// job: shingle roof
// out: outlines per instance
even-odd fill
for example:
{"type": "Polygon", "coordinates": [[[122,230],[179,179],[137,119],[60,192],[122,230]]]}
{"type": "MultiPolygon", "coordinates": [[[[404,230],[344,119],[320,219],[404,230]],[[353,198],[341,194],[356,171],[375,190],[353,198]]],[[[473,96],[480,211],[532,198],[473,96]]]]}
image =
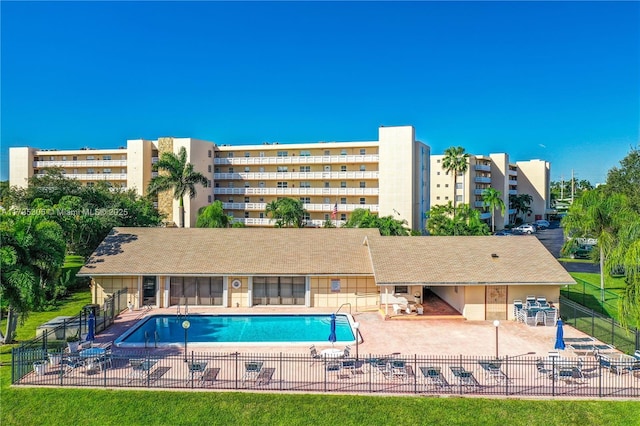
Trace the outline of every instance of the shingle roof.
{"type": "Polygon", "coordinates": [[[572,278],[535,236],[502,237],[494,236],[450,237],[413,237],[399,238],[378,236],[369,236],[367,240],[377,285],[406,284],[441,285],[489,284],[548,284],[552,285],[576,283],[572,278]]]}
{"type": "Polygon", "coordinates": [[[515,284],[574,284],[574,280],[534,236],[504,237],[381,237],[376,229],[292,229],[258,228],[208,229],[188,228],[114,228],[92,255],[79,274],[92,276],[105,275],[363,275],[374,275],[377,285],[399,285],[406,284],[429,285],[515,284]]]}
{"type": "Polygon", "coordinates": [[[362,243],[366,236],[380,235],[377,229],[292,229],[258,228],[207,229],[189,228],[114,228],[99,246],[79,273],[83,275],[174,275],[185,274],[252,275],[256,274],[299,275],[373,275],[367,248],[362,243]]]}

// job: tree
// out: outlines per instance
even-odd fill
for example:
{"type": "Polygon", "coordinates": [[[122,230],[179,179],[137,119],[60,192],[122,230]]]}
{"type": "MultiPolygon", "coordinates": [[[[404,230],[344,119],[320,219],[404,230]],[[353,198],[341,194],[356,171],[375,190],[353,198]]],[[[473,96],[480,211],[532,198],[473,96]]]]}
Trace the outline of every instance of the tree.
{"type": "Polygon", "coordinates": [[[43,305],[45,290],[50,286],[54,285],[64,261],[65,253],[65,243],[61,228],[58,224],[40,215],[18,215],[11,213],[0,213],[0,267],[2,271],[0,285],[0,297],[8,302],[8,310],[9,314],[5,339],[10,342],[14,335],[16,323],[15,318],[17,313],[24,319],[30,310],[36,309],[43,305]]]}
{"type": "Polygon", "coordinates": [[[223,208],[223,204],[220,200],[216,200],[211,204],[200,209],[197,216],[196,227],[201,228],[226,228],[230,226],[232,222],[232,218],[225,213],[223,208]]]}
{"type": "Polygon", "coordinates": [[[148,186],[148,193],[156,196],[159,192],[173,190],[173,198],[179,201],[179,205],[180,227],[184,227],[184,197],[188,193],[190,198],[194,198],[197,193],[195,187],[196,184],[200,184],[206,187],[208,183],[207,177],[198,172],[194,171],[194,167],[192,163],[187,163],[187,155],[185,147],[181,147],[177,155],[171,152],[164,152],[161,156],[159,160],[154,166],[154,171],[164,171],[165,173],[152,178],[148,186]]]}
{"type": "Polygon", "coordinates": [[[636,212],[640,213],[640,149],[632,147],[629,153],[624,159],[620,161],[620,167],[614,167],[608,173],[605,189],[607,193],[618,193],[626,195],[629,201],[630,205],[636,212]]]}
{"type": "Polygon", "coordinates": [[[267,215],[276,220],[275,227],[281,228],[284,227],[288,227],[301,228],[305,226],[305,219],[309,213],[304,209],[302,201],[289,198],[282,198],[282,199],[268,203],[265,210],[267,215]]]}
{"type": "Polygon", "coordinates": [[[510,222],[515,223],[520,212],[524,215],[531,213],[530,203],[531,204],[534,198],[528,194],[516,194],[514,195],[510,195],[509,198],[510,209],[515,209],[514,219],[510,222]]]}
{"type": "Polygon", "coordinates": [[[456,212],[457,190],[457,177],[459,173],[465,173],[468,168],[468,159],[469,155],[463,147],[449,147],[444,152],[444,157],[442,163],[442,168],[448,173],[452,173],[454,182],[453,212],[454,217],[456,212]]]}
{"type": "Polygon", "coordinates": [[[640,214],[634,211],[630,216],[627,224],[618,231],[617,240],[617,244],[611,251],[605,262],[605,270],[610,272],[614,270],[617,271],[624,271],[626,284],[624,292],[620,300],[619,305],[621,314],[619,319],[624,326],[631,325],[638,329],[640,325],[640,214]]]}
{"type": "Polygon", "coordinates": [[[407,223],[406,220],[398,220],[392,215],[381,217],[379,217],[368,209],[355,209],[343,226],[346,228],[377,228],[382,236],[406,236],[410,235],[410,229],[406,227],[407,223]]]}
{"type": "Polygon", "coordinates": [[[502,194],[498,191],[491,187],[486,189],[482,192],[483,204],[490,209],[491,217],[491,224],[492,222],[491,231],[495,233],[495,210],[499,208],[503,217],[505,213],[505,204],[502,198],[502,194]]]}
{"type": "Polygon", "coordinates": [[[580,198],[576,199],[569,209],[567,215],[561,220],[565,235],[568,239],[565,245],[572,244],[571,238],[582,237],[596,238],[599,251],[601,294],[601,300],[604,301],[604,263],[610,264],[607,260],[610,253],[614,250],[618,243],[618,232],[631,223],[632,211],[625,196],[617,193],[609,194],[599,189],[584,192],[580,198]]]}
{"type": "Polygon", "coordinates": [[[437,236],[449,236],[464,235],[471,236],[490,235],[489,226],[480,219],[480,213],[475,209],[466,204],[461,204],[458,209],[454,217],[452,203],[449,201],[447,205],[436,205],[432,207],[427,216],[427,229],[430,235],[437,236]]]}

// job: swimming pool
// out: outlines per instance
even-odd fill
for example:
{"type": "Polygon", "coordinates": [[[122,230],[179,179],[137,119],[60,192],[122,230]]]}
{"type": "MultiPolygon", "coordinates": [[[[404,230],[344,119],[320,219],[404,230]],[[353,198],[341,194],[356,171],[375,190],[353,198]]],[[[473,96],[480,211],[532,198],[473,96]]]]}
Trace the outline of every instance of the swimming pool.
{"type": "MultiPolygon", "coordinates": [[[[330,331],[330,314],[270,314],[258,315],[226,314],[222,315],[190,314],[187,318],[191,324],[188,330],[188,344],[231,344],[235,345],[262,344],[327,344],[330,331]]],[[[178,346],[184,345],[185,331],[182,326],[185,317],[173,315],[150,315],[137,323],[128,331],[114,341],[116,347],[137,347],[152,346],[178,346]]],[[[355,343],[352,318],[345,314],[336,314],[336,330],[337,342],[341,344],[355,343]]]]}

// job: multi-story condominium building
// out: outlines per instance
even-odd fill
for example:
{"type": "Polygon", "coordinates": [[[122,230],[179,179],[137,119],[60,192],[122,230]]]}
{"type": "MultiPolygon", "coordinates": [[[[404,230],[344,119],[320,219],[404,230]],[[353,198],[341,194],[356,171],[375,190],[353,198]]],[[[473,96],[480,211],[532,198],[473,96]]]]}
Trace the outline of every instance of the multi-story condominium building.
{"type": "MultiPolygon", "coordinates": [[[[229,146],[188,138],[161,138],[157,140],[129,140],[126,147],[113,150],[39,150],[32,148],[10,148],[10,186],[25,186],[29,177],[42,173],[46,168],[59,167],[69,176],[90,185],[97,181],[106,181],[115,186],[134,189],[142,195],[154,173],[152,167],[162,153],[168,151],[177,153],[182,146],[186,148],[189,162],[210,181],[206,188],[198,188],[196,198],[185,200],[185,227],[194,226],[198,209],[216,200],[222,201],[225,209],[236,220],[250,226],[270,226],[274,223],[265,214],[266,205],[280,198],[289,197],[301,200],[309,213],[307,223],[311,226],[320,226],[328,219],[338,225],[346,221],[352,211],[358,208],[365,208],[382,216],[391,215],[405,220],[412,229],[421,230],[425,228],[425,212],[429,210],[429,146],[416,140],[414,128],[410,126],[380,127],[378,140],[366,142],[326,142],[291,144],[265,143],[258,145],[229,146]]],[[[158,196],[158,208],[172,221],[179,216],[178,203],[168,192],[158,196]]]]}
{"type": "Polygon", "coordinates": [[[453,177],[441,167],[445,155],[431,155],[431,205],[443,205],[454,201],[454,196],[457,204],[468,204],[481,211],[481,218],[489,220],[491,214],[483,203],[482,192],[490,186],[501,193],[506,208],[504,217],[498,209],[495,213],[495,223],[496,229],[501,229],[510,222],[510,218],[516,213],[514,209],[509,209],[509,195],[528,194],[533,198],[530,207],[532,211],[524,221],[542,219],[551,213],[550,202],[550,165],[547,161],[537,160],[510,162],[508,154],[503,153],[485,155],[469,155],[467,171],[458,175],[455,189],[453,177]]]}

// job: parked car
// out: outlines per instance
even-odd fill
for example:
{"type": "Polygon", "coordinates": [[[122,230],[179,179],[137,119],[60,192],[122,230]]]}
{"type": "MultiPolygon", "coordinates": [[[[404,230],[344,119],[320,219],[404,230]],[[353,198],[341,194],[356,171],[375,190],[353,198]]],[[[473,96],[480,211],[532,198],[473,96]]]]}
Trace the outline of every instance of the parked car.
{"type": "Polygon", "coordinates": [[[513,229],[516,231],[521,233],[532,234],[536,232],[537,231],[535,226],[531,224],[523,224],[513,229]]]}
{"type": "Polygon", "coordinates": [[[499,236],[512,236],[513,234],[514,233],[509,230],[503,229],[504,230],[497,231],[492,235],[499,236]]]}
{"type": "Polygon", "coordinates": [[[544,229],[549,228],[550,224],[547,220],[536,220],[535,223],[539,229],[544,229]]]}
{"type": "Polygon", "coordinates": [[[569,254],[570,259],[588,259],[590,258],[590,254],[593,246],[578,246],[572,250],[569,254]]]}

